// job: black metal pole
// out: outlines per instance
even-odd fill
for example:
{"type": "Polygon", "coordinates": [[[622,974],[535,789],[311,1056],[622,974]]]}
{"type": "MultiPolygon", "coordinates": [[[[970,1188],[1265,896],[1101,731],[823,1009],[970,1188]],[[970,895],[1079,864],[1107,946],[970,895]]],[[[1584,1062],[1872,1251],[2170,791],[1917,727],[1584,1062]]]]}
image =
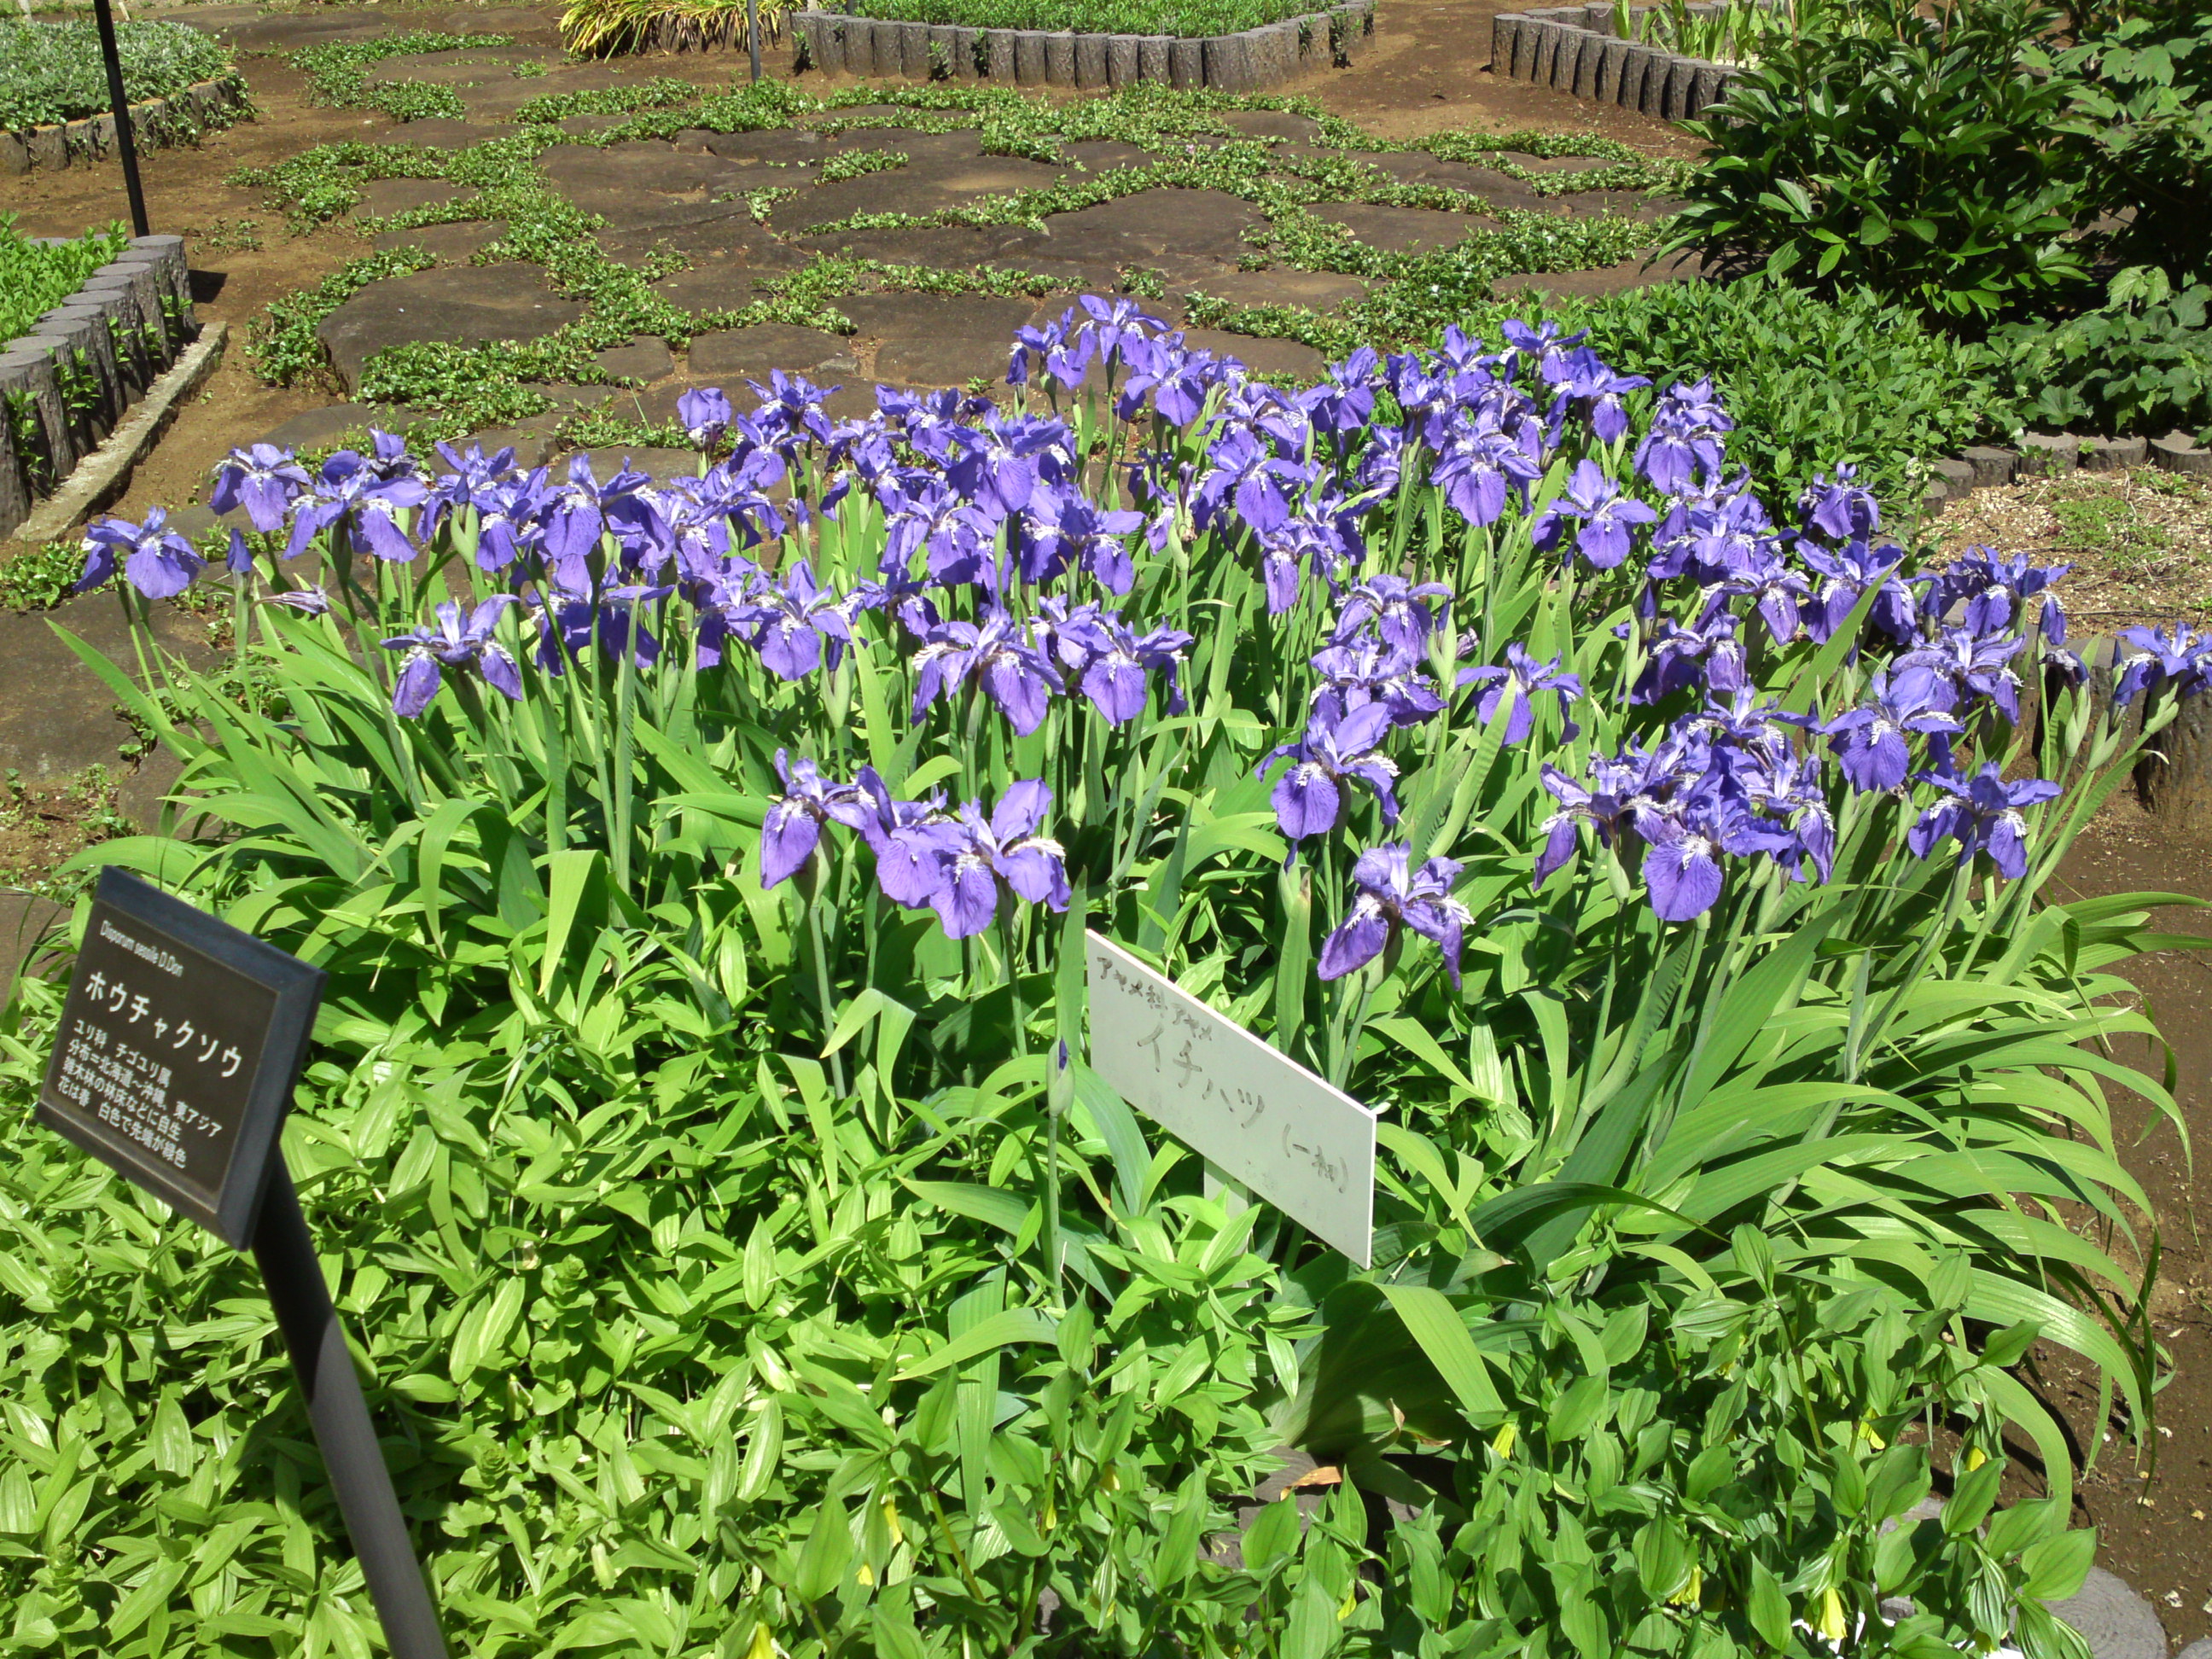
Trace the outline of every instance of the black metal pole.
{"type": "Polygon", "coordinates": [[[750,65],[750,78],[755,83],[761,78],[762,70],[757,0],[746,0],[746,8],[750,65]]]}
{"type": "Polygon", "coordinates": [[[151,234],[141,185],[130,107],[126,94],[109,0],[94,0],[113,114],[119,157],[124,173],[135,234],[142,238],[151,234]]]}
{"type": "Polygon", "coordinates": [[[427,1583],[413,1550],[360,1384],[288,1170],[280,1152],[274,1154],[252,1246],[309,1407],[313,1427],[393,1659],[449,1659],[427,1583]]]}

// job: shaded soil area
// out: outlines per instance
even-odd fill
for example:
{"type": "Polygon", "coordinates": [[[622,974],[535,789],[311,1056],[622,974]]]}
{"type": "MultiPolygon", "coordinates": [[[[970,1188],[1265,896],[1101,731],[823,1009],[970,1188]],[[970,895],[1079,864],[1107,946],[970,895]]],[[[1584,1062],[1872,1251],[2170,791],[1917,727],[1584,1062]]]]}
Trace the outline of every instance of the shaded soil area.
{"type": "MultiPolygon", "coordinates": [[[[2154,1206],[2160,1259],[2150,1301],[2152,1330],[2168,1376],[2155,1402],[2156,1427],[2139,1465],[2117,1431],[2078,1483],[2079,1519],[2100,1528],[2100,1561],[2148,1597],[2176,1645],[2212,1635],[2212,1216],[2205,1213],[2203,1178],[2191,1160],[2212,1147],[2212,953],[2177,951],[2142,959],[2126,971],[2172,1052],[2172,1090],[2188,1130],[2188,1142],[2141,1099],[2116,1095],[2113,1104],[2121,1157],[2154,1206]]],[[[2051,896],[2067,899],[2132,891],[2175,893],[2212,902],[2212,836],[2191,833],[2144,813],[2124,793],[2078,840],[2052,885],[2051,896]]],[[[2082,1366],[2045,1348],[2039,1363],[2080,1445],[2087,1450],[2096,1437],[2097,1398],[2082,1366]]],[[[2161,930],[2212,939],[2212,911],[2173,907],[2154,913],[2161,930]]],[[[2167,1058],[2136,1039],[2118,1048],[2117,1057],[2157,1077],[2166,1074],[2167,1058]]],[[[2133,1265],[2142,1259],[2123,1238],[2100,1237],[2121,1261],[2133,1265]]]]}

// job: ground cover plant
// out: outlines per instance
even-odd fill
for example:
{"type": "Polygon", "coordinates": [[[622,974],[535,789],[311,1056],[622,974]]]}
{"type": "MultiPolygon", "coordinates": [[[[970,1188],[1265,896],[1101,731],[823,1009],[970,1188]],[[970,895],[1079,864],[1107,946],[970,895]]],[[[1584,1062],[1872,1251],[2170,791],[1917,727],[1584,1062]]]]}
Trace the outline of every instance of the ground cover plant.
{"type": "Polygon", "coordinates": [[[33,240],[16,230],[13,214],[0,214],[0,347],[26,334],[38,318],[73,295],[93,272],[118,256],[127,244],[129,236],[119,223],[57,244],[33,240]]]}
{"type": "Polygon", "coordinates": [[[449,86],[404,78],[380,79],[369,72],[376,64],[398,57],[469,49],[490,50],[513,44],[511,36],[495,33],[464,35],[429,30],[404,30],[366,38],[333,41],[300,49],[292,57],[308,77],[314,100],[338,107],[375,108],[398,121],[434,118],[462,118],[465,111],[457,90],[449,86]]]}
{"type": "MultiPolygon", "coordinates": [[[[0,126],[20,130],[108,112],[111,105],[97,30],[91,21],[40,22],[28,19],[0,21],[0,126]]],[[[116,33],[127,97],[134,103],[169,95],[200,82],[222,82],[243,88],[228,52],[206,33],[179,24],[151,20],[118,23],[116,33]]]]}
{"type": "MultiPolygon", "coordinates": [[[[308,471],[275,449],[240,452],[217,492],[254,525],[207,567],[157,518],[95,527],[83,577],[131,605],[229,583],[241,656],[223,684],[153,660],[159,691],[83,652],[185,764],[181,784],[222,833],[101,848],[325,967],[331,988],[287,1150],[320,1231],[442,1603],[480,1655],[613,1650],[687,1655],[1751,1653],[2083,1650],[2043,1608],[2081,1581],[2094,1537],[2067,1528],[2070,1449],[2017,1366],[2039,1334],[2099,1368],[2124,1431],[2144,1436],[2158,1371],[2131,1272],[2064,1222],[2076,1204],[2151,1251],[2141,1193],[2114,1158],[2106,1087],[2172,1101],[2099,1045],[2148,1022],[2114,998],[2156,896],[2058,903],[2044,883],[2142,742],[2076,690],[2048,571],[1978,557],[1917,569],[1849,473],[1770,505],[1729,462],[1735,422],[1705,384],[1644,385],[1551,327],[1340,362],[1309,392],[1262,384],[1102,300],[1012,343],[1024,408],[885,392],[873,418],[832,424],[803,380],[686,399],[696,474],[556,474],[383,439],[308,471]],[[1232,1212],[1085,1066],[1084,929],[1095,927],[1385,1114],[1375,1267],[1359,1272],[1261,1206],[1232,1212]],[[1286,1497],[1224,1559],[1206,1547],[1285,1441],[1345,1472],[1309,1529],[1286,1497]],[[2010,1435],[2036,1452],[2033,1498],[1995,1510],[2010,1435]]],[[[37,1546],[0,1559],[14,1628],[113,1654],[366,1650],[368,1613],[349,1568],[317,1570],[334,1531],[266,1315],[239,1266],[17,1115],[0,1170],[0,1317],[9,1327],[7,1510],[37,1546]]],[[[2153,738],[2212,666],[2191,635],[2144,638],[2120,678],[2153,738]]],[[[28,1086],[59,990],[26,979],[5,1015],[9,1077],[28,1086]]]]}
{"type": "MultiPolygon", "coordinates": [[[[1346,351],[1360,338],[1415,340],[1467,311],[1471,295],[1497,312],[1486,286],[1502,274],[1608,264],[1650,241],[1650,228],[1623,215],[1583,220],[1498,208],[1466,191],[1402,185],[1371,166],[1282,155],[1280,141],[1249,138],[1222,118],[1242,111],[1287,111],[1315,119],[1324,143],[1387,151],[1424,149],[1443,159],[1480,163],[1539,194],[1593,188],[1649,189],[1674,176],[1616,143],[1528,134],[1442,134],[1406,144],[1376,139],[1302,100],[1226,95],[1150,87],[1059,105],[1006,88],[958,86],[847,88],[819,96],[778,82],[716,94],[669,79],[632,87],[535,99],[517,111],[515,132],[460,151],[356,143],[322,146],[276,167],[241,174],[301,225],[349,212],[369,179],[439,177],[473,188],[452,202],[376,221],[378,230],[496,216],[509,229],[477,258],[542,264],[555,288],[586,303],[580,321],[528,346],[477,347],[431,343],[388,349],[371,362],[362,393],[439,410],[438,433],[456,434],[509,423],[549,407],[530,382],[604,380],[592,355],[642,333],[682,346],[697,331],[775,321],[852,332],[838,298],[872,289],[1043,295],[1060,282],[1017,270],[946,269],[820,254],[742,310],[698,313],[667,302],[649,286],[680,258],[632,268],[609,259],[591,237],[597,222],[551,190],[534,158],[557,143],[609,144],[695,130],[747,132],[806,123],[836,130],[896,125],[926,131],[980,130],[985,152],[1062,161],[1065,143],[1118,138],[1148,152],[1146,163],[1076,174],[1060,186],[988,198],[940,214],[861,214],[819,229],[864,231],[929,223],[1018,224],[1157,186],[1221,189],[1262,210],[1251,259],[1380,278],[1371,300],[1341,314],[1238,313],[1239,325],[1346,351]],[[1308,206],[1333,198],[1484,215],[1504,228],[1475,229],[1455,247],[1419,255],[1390,254],[1363,246],[1308,206]],[[1590,155],[1613,164],[1573,180],[1515,163],[1510,152],[1590,155]],[[629,119],[581,139],[556,124],[578,113],[625,114],[629,119]],[[1231,139],[1199,152],[1193,139],[1231,139]]],[[[258,371],[286,385],[327,373],[316,325],[363,284],[429,264],[428,255],[404,246],[354,260],[315,289],[276,302],[254,329],[258,371]]],[[[775,198],[766,192],[753,210],[764,217],[775,198]]],[[[354,96],[341,84],[320,95],[354,96]]]]}

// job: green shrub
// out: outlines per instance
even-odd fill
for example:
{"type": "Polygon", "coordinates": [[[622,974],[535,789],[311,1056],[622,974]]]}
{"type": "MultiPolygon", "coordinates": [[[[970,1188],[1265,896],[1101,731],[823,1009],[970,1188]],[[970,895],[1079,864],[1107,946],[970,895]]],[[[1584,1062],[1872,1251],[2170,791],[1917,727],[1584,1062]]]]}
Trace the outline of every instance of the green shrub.
{"type": "Polygon", "coordinates": [[[1732,456],[1750,467],[1756,486],[1774,499],[1791,499],[1814,471],[1848,459],[1887,497],[1908,501],[1919,477],[1913,465],[1949,456],[1983,436],[2010,434],[2018,427],[2017,403],[1988,383],[1983,362],[1970,349],[1927,325],[1915,311],[1852,288],[1824,298],[1765,276],[1729,283],[1691,282],[1663,284],[1599,301],[1556,302],[1545,308],[1573,328],[1589,328],[1593,349],[1624,370],[1663,380],[1712,376],[1741,419],[1732,456]]]}
{"type": "Polygon", "coordinates": [[[2177,5],[2169,14],[2128,16],[2054,58],[2034,53],[2030,59],[2066,88],[2069,100],[2062,130],[2072,142],[2092,180],[2095,204],[2123,221],[2108,239],[2115,256],[2132,263],[2160,265],[2177,282],[2212,276],[2212,13],[2177,5]]]}
{"type": "Polygon", "coordinates": [[[36,244],[15,230],[14,215],[0,213],[0,349],[25,333],[40,316],[72,295],[95,270],[117,257],[128,243],[128,234],[119,223],[57,246],[36,244]]]}
{"type": "Polygon", "coordinates": [[[1705,163],[1685,187],[1679,243],[1763,260],[1769,271],[1826,293],[1856,285],[1911,305],[1954,327],[1977,327],[2008,313],[2048,305],[2082,283],[2087,267],[2067,234],[2093,210],[2088,174],[2053,135],[2071,93],[2067,80],[2034,72],[2022,55],[2050,19],[2033,0],[1961,0],[1931,20],[1900,5],[1889,37],[1809,29],[1745,72],[1729,100],[1693,126],[1711,145],[1705,163]]]}
{"type": "MultiPolygon", "coordinates": [[[[90,21],[54,23],[0,20],[0,127],[20,129],[72,120],[111,111],[111,101],[98,30],[90,21]]],[[[181,24],[143,20],[117,24],[116,34],[127,98],[134,103],[169,95],[199,82],[234,79],[231,54],[210,34],[181,24]]]]}
{"type": "Polygon", "coordinates": [[[2061,320],[2006,325],[1993,330],[1977,358],[2040,423],[2098,433],[2162,433],[2178,427],[2202,431],[2212,441],[2212,289],[2200,283],[2175,291],[2162,269],[2134,267],[2115,277],[2105,307],[2061,320]]]}

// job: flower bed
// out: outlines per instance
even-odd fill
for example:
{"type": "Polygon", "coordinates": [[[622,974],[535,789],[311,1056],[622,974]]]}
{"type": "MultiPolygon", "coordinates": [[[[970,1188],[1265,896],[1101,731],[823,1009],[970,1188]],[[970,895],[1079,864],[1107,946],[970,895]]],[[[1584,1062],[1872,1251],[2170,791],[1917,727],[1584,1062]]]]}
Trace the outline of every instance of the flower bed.
{"type": "Polygon", "coordinates": [[[183,239],[172,235],[115,240],[118,255],[92,271],[62,300],[26,322],[20,335],[0,343],[0,538],[27,519],[33,501],[52,492],[99,443],[196,333],[183,239]]]}
{"type": "MultiPolygon", "coordinates": [[[[2122,1222],[2143,1204],[2109,1146],[2108,1086],[2172,1106],[2104,1040],[2149,1030],[2111,969],[2145,948],[2144,901],[2054,902],[2044,884],[2139,742],[2078,693],[2047,571],[1978,556],[1917,570],[1848,474],[1771,513],[1728,464],[1734,422],[1705,385],[1650,386],[1546,329],[1340,363],[1310,392],[1258,383],[1120,305],[1095,301],[1014,343],[1025,409],[884,391],[873,418],[835,423],[817,387],[776,374],[751,406],[690,396],[696,472],[519,471],[504,455],[241,452],[222,474],[242,653],[222,679],[162,661],[158,696],[103,664],[223,838],[103,848],[325,967],[330,993],[287,1149],[341,1283],[440,1598],[474,1651],[996,1652],[1039,1630],[1053,1652],[1474,1650],[1565,1632],[1578,1652],[1751,1653],[1871,1626],[1881,1597],[1912,1599],[1899,1647],[2067,1651],[2045,1605],[2080,1583],[2094,1539],[2068,1530],[2070,1449],[2012,1368],[2040,1334],[2100,1368],[2146,1437],[2155,1379],[2130,1272],[2065,1223],[2077,1204],[2122,1222]],[[1083,931],[1108,935],[1383,1114],[1375,1268],[1357,1271],[1262,1206],[1233,1212],[1084,1065],[1083,931]],[[1285,1441],[1346,1477],[1305,1528],[1294,1495],[1262,1510],[1231,1564],[1203,1550],[1285,1441]],[[2039,1449],[2048,1498],[1995,1510],[2010,1432],[2039,1449]],[[1943,1474],[1941,1518],[1910,1514],[1943,1474]]],[[[14,1613],[125,1656],[161,1650],[171,1605],[220,1574],[227,1622],[357,1646],[369,1616],[310,1571],[335,1522],[302,1499],[303,1433],[264,1318],[240,1315],[240,1271],[18,1122],[0,1176],[9,1382],[24,1439],[94,1472],[43,1555],[8,1566],[14,1613]],[[195,1565],[208,1513],[228,1516],[221,1563],[195,1565]]],[[[160,599],[216,577],[160,517],[94,528],[85,580],[160,599]]],[[[2154,737],[2212,671],[2200,641],[2153,640],[2121,690],[2154,737]]],[[[59,991],[24,980],[6,1025],[14,1078],[34,1076],[59,991]]]]}
{"type": "MultiPolygon", "coordinates": [[[[113,120],[96,31],[90,22],[47,23],[0,21],[0,173],[18,173],[107,158],[115,150],[113,120]]],[[[230,125],[249,108],[245,83],[224,49],[206,33],[173,22],[143,21],[120,25],[118,38],[136,141],[145,149],[193,141],[204,131],[230,125]]]]}
{"type": "Polygon", "coordinates": [[[1147,83],[1243,94],[1273,84],[1310,68],[1351,63],[1373,27],[1373,0],[1347,0],[1347,3],[1224,34],[1190,37],[1164,33],[1114,33],[988,27],[908,19],[889,20],[816,11],[796,12],[791,19],[794,69],[928,79],[981,79],[1021,85],[1060,85],[1096,91],[1147,83]]]}

